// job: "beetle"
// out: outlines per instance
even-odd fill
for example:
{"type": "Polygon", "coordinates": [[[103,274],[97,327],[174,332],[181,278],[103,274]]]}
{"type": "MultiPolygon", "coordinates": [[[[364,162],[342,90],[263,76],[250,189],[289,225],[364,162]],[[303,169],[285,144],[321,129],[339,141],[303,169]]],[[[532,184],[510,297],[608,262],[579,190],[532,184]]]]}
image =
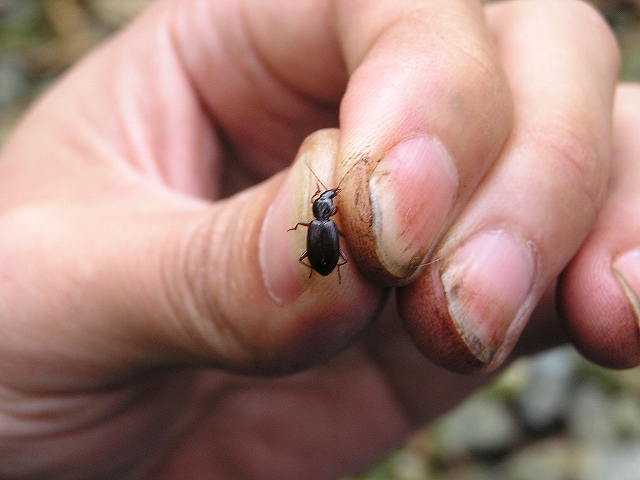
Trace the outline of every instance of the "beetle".
{"type": "Polygon", "coordinates": [[[339,188],[327,189],[307,163],[311,172],[319,183],[325,190],[321,192],[319,187],[311,200],[314,219],[307,223],[299,222],[287,231],[297,230],[300,225],[308,228],[307,235],[307,250],[299,257],[299,261],[310,268],[309,278],[315,269],[320,275],[326,276],[332,273],[334,269],[338,269],[339,284],[341,282],[340,267],[349,261],[340,247],[340,236],[344,236],[335,223],[330,217],[334,216],[337,212],[337,208],[334,204],[334,199],[340,192],[339,188]],[[304,263],[304,259],[308,259],[309,264],[304,263]]]}

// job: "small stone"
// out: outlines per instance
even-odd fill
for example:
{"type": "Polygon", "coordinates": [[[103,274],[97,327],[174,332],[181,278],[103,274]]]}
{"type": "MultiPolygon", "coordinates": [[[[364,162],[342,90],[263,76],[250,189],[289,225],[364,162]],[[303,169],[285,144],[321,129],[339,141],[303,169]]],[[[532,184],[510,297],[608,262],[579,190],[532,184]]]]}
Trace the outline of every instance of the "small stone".
{"type": "Polygon", "coordinates": [[[563,480],[572,477],[572,452],[570,444],[565,440],[553,438],[530,445],[512,455],[500,465],[500,470],[503,478],[511,480],[563,480]]]}
{"type": "Polygon", "coordinates": [[[439,454],[445,459],[470,454],[481,456],[493,456],[503,454],[514,448],[522,436],[516,420],[512,412],[501,399],[484,395],[476,395],[464,403],[456,410],[442,419],[434,428],[435,439],[440,448],[439,454]]]}
{"type": "Polygon", "coordinates": [[[616,428],[617,436],[622,439],[640,440],[640,399],[637,395],[633,395],[627,392],[622,392],[611,397],[610,406],[611,404],[610,416],[616,428]]]}
{"type": "Polygon", "coordinates": [[[575,393],[574,400],[568,413],[568,431],[573,439],[588,444],[609,444],[617,439],[617,428],[610,414],[611,410],[610,402],[604,390],[598,384],[587,382],[580,387],[575,393]]]}
{"type": "Polygon", "coordinates": [[[418,456],[407,450],[399,450],[393,454],[390,460],[391,469],[393,473],[393,478],[399,480],[425,480],[428,478],[428,474],[425,460],[418,457],[418,456]]]}
{"type": "Polygon", "coordinates": [[[621,443],[604,446],[606,445],[596,446],[592,445],[585,449],[582,454],[583,461],[580,469],[575,477],[578,480],[638,480],[640,477],[640,442],[636,443],[621,443]]]}
{"type": "Polygon", "coordinates": [[[523,390],[517,402],[521,415],[521,419],[528,429],[538,433],[545,432],[562,424],[568,407],[572,389],[575,384],[577,368],[575,355],[569,348],[561,348],[539,355],[531,360],[529,382],[523,390]]]}

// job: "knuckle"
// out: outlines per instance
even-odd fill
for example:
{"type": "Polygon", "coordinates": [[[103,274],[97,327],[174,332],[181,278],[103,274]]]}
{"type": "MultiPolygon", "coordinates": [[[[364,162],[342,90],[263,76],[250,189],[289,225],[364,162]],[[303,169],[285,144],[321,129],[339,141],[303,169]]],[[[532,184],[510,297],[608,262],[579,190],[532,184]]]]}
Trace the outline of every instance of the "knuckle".
{"type": "MultiPolygon", "coordinates": [[[[593,5],[585,0],[570,0],[563,3],[565,3],[562,8],[565,8],[570,16],[578,20],[582,20],[588,22],[592,22],[602,31],[610,31],[605,20],[598,9],[593,5]]],[[[552,4],[557,2],[550,0],[546,0],[547,2],[552,4]]]]}
{"type": "Polygon", "coordinates": [[[583,0],[572,0],[567,3],[567,22],[571,25],[580,25],[582,35],[588,28],[589,36],[580,35],[577,37],[583,39],[593,45],[593,50],[598,57],[611,64],[617,68],[620,61],[619,50],[615,36],[607,21],[596,7],[583,0]]]}
{"type": "Polygon", "coordinates": [[[562,26],[562,30],[582,44],[583,50],[582,54],[586,55],[588,50],[600,58],[615,64],[619,63],[618,47],[613,33],[606,20],[595,6],[584,0],[569,0],[561,2],[554,0],[547,0],[540,2],[528,2],[529,9],[543,8],[546,12],[545,17],[562,26]]]}
{"type": "Polygon", "coordinates": [[[595,210],[601,204],[604,194],[608,169],[605,155],[590,139],[585,139],[585,135],[566,125],[557,125],[547,126],[547,134],[542,134],[542,138],[550,139],[547,143],[547,156],[553,164],[551,171],[556,171],[564,180],[560,186],[568,191],[572,188],[582,194],[595,210]]]}

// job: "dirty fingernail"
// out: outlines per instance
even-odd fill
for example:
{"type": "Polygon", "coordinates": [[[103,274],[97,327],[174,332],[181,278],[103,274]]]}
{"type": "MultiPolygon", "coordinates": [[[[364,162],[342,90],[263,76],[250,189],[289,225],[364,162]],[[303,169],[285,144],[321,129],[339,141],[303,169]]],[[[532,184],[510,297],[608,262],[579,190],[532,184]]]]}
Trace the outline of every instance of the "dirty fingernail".
{"type": "Polygon", "coordinates": [[[449,258],[441,276],[450,315],[471,353],[483,363],[490,364],[497,352],[507,339],[509,330],[525,304],[534,286],[536,271],[536,264],[534,252],[530,244],[503,230],[480,232],[458,248],[449,258]]]}
{"type": "Polygon", "coordinates": [[[620,284],[625,294],[633,309],[640,326],[640,302],[637,292],[640,292],[640,250],[632,250],[616,258],[612,266],[614,275],[620,284]]]}
{"type": "Polygon", "coordinates": [[[376,167],[369,181],[371,196],[374,232],[376,236],[377,250],[381,262],[392,275],[401,278],[412,272],[428,253],[431,246],[437,238],[455,204],[459,182],[458,173],[451,157],[442,143],[433,137],[422,136],[406,140],[391,148],[376,167]]]}

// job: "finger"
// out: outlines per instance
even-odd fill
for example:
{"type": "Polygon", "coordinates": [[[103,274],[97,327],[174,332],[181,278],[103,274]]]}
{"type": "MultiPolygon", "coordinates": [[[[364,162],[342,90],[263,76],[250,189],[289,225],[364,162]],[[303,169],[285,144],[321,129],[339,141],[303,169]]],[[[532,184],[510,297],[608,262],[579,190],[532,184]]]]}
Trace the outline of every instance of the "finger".
{"type": "MultiPolygon", "coordinates": [[[[174,61],[183,66],[195,92],[224,138],[225,152],[232,161],[226,166],[227,182],[237,171],[255,180],[264,179],[289,165],[303,139],[317,129],[338,126],[338,105],[348,79],[337,39],[332,1],[321,0],[287,1],[240,0],[225,2],[163,2],[157,20],[172,17],[169,35],[173,43],[174,61]]],[[[141,49],[140,56],[147,55],[148,49],[141,49]]]]}
{"type": "Polygon", "coordinates": [[[465,203],[500,151],[511,125],[512,107],[510,92],[492,40],[487,30],[481,2],[466,0],[441,0],[430,2],[379,2],[373,10],[369,2],[346,2],[342,3],[341,34],[347,39],[345,56],[347,67],[353,71],[341,108],[341,143],[338,175],[344,192],[338,200],[347,239],[358,265],[368,276],[388,285],[409,283],[437,240],[465,203]],[[373,21],[355,22],[364,16],[373,21]]]}
{"type": "MultiPolygon", "coordinates": [[[[231,169],[247,167],[258,179],[282,165],[292,144],[308,127],[335,118],[331,105],[346,77],[342,62],[334,60],[338,45],[333,13],[320,8],[321,16],[312,15],[306,31],[293,21],[283,22],[291,28],[275,29],[282,44],[294,45],[292,57],[266,56],[268,19],[282,21],[282,9],[275,3],[256,2],[268,16],[255,15],[251,43],[230,2],[159,2],[137,23],[84,62],[50,91],[32,112],[4,151],[2,166],[2,225],[7,287],[4,306],[16,319],[10,330],[18,335],[25,330],[47,332],[27,348],[7,347],[5,365],[17,382],[84,382],[88,371],[96,381],[113,381],[113,375],[130,375],[151,364],[200,362],[236,370],[256,372],[293,370],[325,358],[343,347],[372,317],[383,297],[382,289],[365,284],[356,274],[350,276],[351,262],[340,269],[344,277],[312,275],[297,259],[307,249],[303,230],[286,232],[298,222],[310,222],[310,201],[317,185],[311,169],[330,186],[335,156],[335,135],[296,166],[288,181],[283,177],[215,207],[194,197],[216,198],[222,194],[223,158],[231,159],[231,169]],[[315,53],[322,57],[321,78],[308,72],[292,86],[279,75],[294,61],[302,68],[315,53]],[[18,367],[32,360],[44,367],[25,379],[18,367]],[[310,44],[295,43],[303,35],[310,44]],[[292,213],[291,204],[305,207],[292,213]],[[222,130],[224,141],[214,135],[222,130]]],[[[326,2],[295,4],[311,13],[326,2]]]]}
{"type": "Polygon", "coordinates": [[[637,136],[640,123],[640,85],[620,85],[617,90],[614,114],[613,161],[606,199],[593,229],[578,253],[562,276],[558,297],[564,317],[564,323],[574,343],[586,357],[607,367],[618,368],[634,367],[640,364],[640,333],[639,329],[640,305],[638,294],[640,290],[640,253],[638,241],[640,237],[640,188],[640,141],[637,136]]]}
{"type": "Polygon", "coordinates": [[[615,41],[606,24],[594,10],[580,2],[524,1],[493,5],[487,12],[513,92],[515,107],[514,127],[501,156],[445,237],[435,257],[442,259],[432,264],[418,281],[400,292],[402,315],[422,350],[436,362],[461,371],[495,368],[509,353],[542,294],[568,262],[588,232],[603,196],[610,152],[610,113],[618,66],[618,56],[615,41]]]}
{"type": "Polygon", "coordinates": [[[12,320],[3,324],[2,357],[3,381],[71,388],[68,382],[113,381],[113,375],[130,375],[146,365],[200,364],[247,372],[282,372],[299,369],[332,355],[346,345],[374,316],[382,299],[380,288],[366,286],[348,264],[343,267],[341,284],[337,276],[308,278],[309,269],[301,272],[289,246],[283,256],[281,245],[297,245],[304,232],[286,232],[301,218],[290,210],[298,195],[297,181],[310,177],[309,166],[315,165],[319,175],[325,174],[311,158],[318,157],[319,165],[333,165],[324,155],[334,155],[337,147],[336,133],[308,141],[301,151],[304,158],[288,175],[282,175],[215,206],[156,191],[141,182],[119,190],[119,199],[103,204],[64,201],[28,204],[4,213],[0,222],[0,242],[3,268],[2,317],[12,320]],[[268,289],[274,285],[268,279],[279,275],[299,284],[297,296],[275,301],[268,289]],[[25,362],[41,366],[27,378],[20,373],[25,362]],[[29,342],[13,341],[28,334],[29,342]]]}

